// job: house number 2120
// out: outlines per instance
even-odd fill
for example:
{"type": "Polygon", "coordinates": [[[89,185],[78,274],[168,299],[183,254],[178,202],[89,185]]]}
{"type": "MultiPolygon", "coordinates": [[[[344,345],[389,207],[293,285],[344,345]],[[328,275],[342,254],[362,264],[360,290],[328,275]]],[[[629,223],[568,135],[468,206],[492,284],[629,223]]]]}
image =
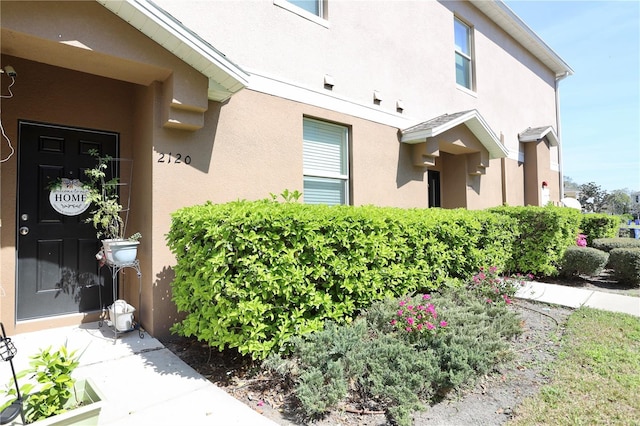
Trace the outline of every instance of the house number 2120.
{"type": "Polygon", "coordinates": [[[188,155],[184,156],[180,153],[172,154],[171,152],[167,153],[161,152],[159,154],[158,163],[176,164],[180,164],[182,163],[187,164],[191,164],[191,157],[188,155]]]}

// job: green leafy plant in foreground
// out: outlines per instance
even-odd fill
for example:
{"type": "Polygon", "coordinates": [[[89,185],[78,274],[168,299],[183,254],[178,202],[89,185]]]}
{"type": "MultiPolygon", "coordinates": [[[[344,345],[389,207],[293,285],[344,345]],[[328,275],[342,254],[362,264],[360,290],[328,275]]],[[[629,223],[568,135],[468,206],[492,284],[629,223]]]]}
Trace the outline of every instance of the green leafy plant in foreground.
{"type": "MultiPolygon", "coordinates": [[[[20,379],[25,379],[26,382],[20,385],[20,391],[24,400],[24,411],[26,423],[32,423],[67,411],[69,402],[73,396],[75,380],[71,375],[79,363],[79,356],[76,356],[76,351],[69,351],[65,345],[58,350],[51,353],[51,347],[42,350],[37,354],[30,357],[30,368],[19,372],[16,376],[20,384],[20,379]]],[[[15,386],[12,378],[7,387],[7,395],[14,397],[4,405],[9,405],[17,397],[15,386]]]]}

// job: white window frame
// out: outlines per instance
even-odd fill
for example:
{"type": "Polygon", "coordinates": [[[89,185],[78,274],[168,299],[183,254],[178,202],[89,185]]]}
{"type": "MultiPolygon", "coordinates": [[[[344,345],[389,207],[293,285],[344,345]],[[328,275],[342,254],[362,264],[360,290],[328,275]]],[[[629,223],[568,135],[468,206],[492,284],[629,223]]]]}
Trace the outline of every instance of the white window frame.
{"type": "MultiPolygon", "coordinates": [[[[344,197],[341,204],[350,205],[350,175],[349,166],[350,161],[349,142],[349,127],[311,118],[303,117],[303,134],[304,136],[304,128],[308,125],[323,127],[336,130],[340,135],[339,147],[340,151],[340,158],[339,171],[316,168],[310,168],[305,166],[304,155],[305,150],[303,145],[303,182],[311,181],[332,183],[339,183],[344,197]]],[[[313,143],[313,140],[304,140],[303,136],[303,144],[313,143]]],[[[336,168],[337,164],[333,164],[329,168],[336,168]]],[[[306,199],[304,203],[310,203],[306,199]]],[[[305,195],[303,190],[303,198],[305,195]]]]}
{"type": "Polygon", "coordinates": [[[317,0],[319,4],[320,16],[313,14],[302,8],[292,3],[287,0],[273,0],[273,4],[282,8],[288,11],[326,28],[330,28],[330,24],[326,17],[325,0],[317,0]]]}
{"type": "Polygon", "coordinates": [[[454,17],[454,35],[455,57],[454,63],[456,84],[464,90],[475,91],[475,73],[474,46],[473,27],[457,17],[454,17]],[[468,52],[459,49],[455,42],[455,35],[457,26],[460,25],[466,29],[466,35],[468,47],[468,52]],[[458,75],[457,62],[458,56],[468,63],[468,69],[467,76],[469,86],[467,86],[458,82],[458,75]]]}

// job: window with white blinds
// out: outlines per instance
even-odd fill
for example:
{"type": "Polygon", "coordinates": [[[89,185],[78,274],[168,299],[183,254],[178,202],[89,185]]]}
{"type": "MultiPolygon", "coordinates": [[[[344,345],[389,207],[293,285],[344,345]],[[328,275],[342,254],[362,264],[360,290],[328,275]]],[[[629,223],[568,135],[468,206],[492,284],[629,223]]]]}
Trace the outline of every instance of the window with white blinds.
{"type": "Polygon", "coordinates": [[[310,119],[304,119],[303,144],[304,202],[310,204],[349,204],[348,193],[348,131],[347,127],[310,119]]]}

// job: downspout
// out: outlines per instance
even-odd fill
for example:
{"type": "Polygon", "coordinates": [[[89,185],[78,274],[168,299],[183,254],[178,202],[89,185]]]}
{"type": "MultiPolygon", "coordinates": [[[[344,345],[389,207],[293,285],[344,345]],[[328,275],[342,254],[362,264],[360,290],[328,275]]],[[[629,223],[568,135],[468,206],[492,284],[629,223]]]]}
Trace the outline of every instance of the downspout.
{"type": "Polygon", "coordinates": [[[563,79],[570,75],[568,71],[560,76],[556,76],[555,81],[555,95],[556,117],[556,123],[558,139],[558,152],[559,174],[559,178],[560,200],[564,199],[564,179],[563,170],[562,147],[562,140],[560,110],[559,87],[559,82],[563,79]]]}

